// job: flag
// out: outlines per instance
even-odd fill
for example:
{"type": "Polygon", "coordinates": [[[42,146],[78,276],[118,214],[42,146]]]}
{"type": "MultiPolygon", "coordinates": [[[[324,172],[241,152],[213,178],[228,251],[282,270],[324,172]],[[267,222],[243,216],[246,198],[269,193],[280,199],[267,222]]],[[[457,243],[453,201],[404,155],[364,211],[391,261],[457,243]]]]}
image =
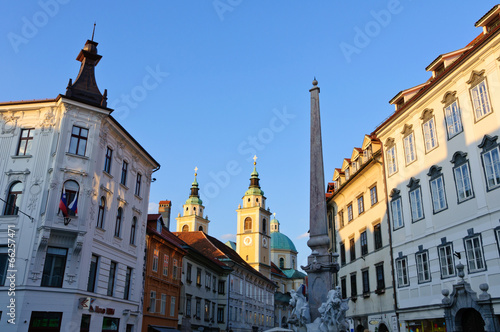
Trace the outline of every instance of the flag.
{"type": "Polygon", "coordinates": [[[59,204],[59,208],[61,212],[62,212],[64,217],[68,217],[68,209],[66,199],[66,193],[62,193],[61,199],[59,204]]]}
{"type": "Polygon", "coordinates": [[[72,211],[72,215],[76,215],[77,213],[77,199],[78,195],[76,193],[73,200],[69,205],[68,208],[72,211]]]}

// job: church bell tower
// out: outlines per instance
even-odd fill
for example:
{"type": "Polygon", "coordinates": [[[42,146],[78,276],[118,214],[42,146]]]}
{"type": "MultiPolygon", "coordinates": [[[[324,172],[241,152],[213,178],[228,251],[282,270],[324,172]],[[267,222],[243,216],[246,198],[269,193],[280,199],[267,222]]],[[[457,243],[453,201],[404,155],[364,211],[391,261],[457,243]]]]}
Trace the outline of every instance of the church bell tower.
{"type": "Polygon", "coordinates": [[[243,259],[258,271],[267,277],[271,278],[270,232],[269,225],[271,213],[266,207],[266,198],[263,191],[260,189],[259,180],[259,175],[256,169],[256,156],[254,156],[254,168],[250,180],[250,185],[242,199],[243,201],[236,211],[238,223],[237,228],[236,251],[243,259]]]}
{"type": "Polygon", "coordinates": [[[196,231],[202,231],[208,234],[208,225],[210,221],[205,217],[203,216],[204,210],[204,206],[202,205],[202,201],[199,196],[199,188],[197,180],[197,172],[198,168],[196,166],[195,171],[195,177],[191,187],[191,191],[189,197],[183,206],[183,216],[180,215],[176,218],[177,222],[177,232],[196,231]]]}

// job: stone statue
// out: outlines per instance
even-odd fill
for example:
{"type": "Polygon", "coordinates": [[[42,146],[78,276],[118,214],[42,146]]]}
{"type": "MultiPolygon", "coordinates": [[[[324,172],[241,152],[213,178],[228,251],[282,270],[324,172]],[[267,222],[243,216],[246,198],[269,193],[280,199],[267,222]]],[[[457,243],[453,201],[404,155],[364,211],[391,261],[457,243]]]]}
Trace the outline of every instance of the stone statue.
{"type": "Polygon", "coordinates": [[[340,287],[337,286],[336,288],[329,291],[327,297],[327,301],[323,303],[318,309],[320,316],[316,319],[314,323],[308,326],[308,330],[326,332],[335,332],[348,331],[348,324],[346,320],[346,312],[348,309],[347,301],[343,300],[342,301],[340,287]]]}
{"type": "Polygon", "coordinates": [[[288,323],[292,325],[294,331],[306,331],[306,324],[310,323],[310,316],[309,305],[305,296],[306,292],[306,288],[304,284],[302,284],[297,291],[291,290],[291,298],[289,304],[293,308],[288,323]]]}

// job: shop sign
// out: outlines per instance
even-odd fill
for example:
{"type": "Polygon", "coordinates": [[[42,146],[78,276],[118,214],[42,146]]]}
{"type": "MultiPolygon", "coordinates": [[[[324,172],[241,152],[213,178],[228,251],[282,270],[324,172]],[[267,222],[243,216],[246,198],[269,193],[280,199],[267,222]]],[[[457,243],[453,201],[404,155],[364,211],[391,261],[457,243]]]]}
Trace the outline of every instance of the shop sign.
{"type": "Polygon", "coordinates": [[[378,325],[379,323],[379,321],[377,320],[373,320],[373,319],[369,321],[369,324],[372,325],[378,325]]]}
{"type": "Polygon", "coordinates": [[[103,308],[96,305],[94,305],[94,303],[96,299],[94,298],[86,297],[84,298],[80,298],[78,308],[84,310],[89,310],[89,312],[93,312],[97,313],[110,315],[114,315],[116,309],[112,308],[103,308]]]}

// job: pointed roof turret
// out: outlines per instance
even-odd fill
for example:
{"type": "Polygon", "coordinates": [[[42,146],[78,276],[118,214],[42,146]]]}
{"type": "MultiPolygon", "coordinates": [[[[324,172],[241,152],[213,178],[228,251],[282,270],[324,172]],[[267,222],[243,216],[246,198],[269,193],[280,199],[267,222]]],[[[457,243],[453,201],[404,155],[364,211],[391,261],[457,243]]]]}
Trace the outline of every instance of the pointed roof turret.
{"type": "Polygon", "coordinates": [[[96,82],[95,75],[95,67],[99,62],[102,56],[97,53],[97,47],[98,43],[93,41],[94,32],[93,31],[92,40],[87,40],[83,49],[81,50],[76,59],[81,62],[80,70],[74,84],[70,78],[66,91],[65,96],[85,103],[100,107],[107,108],[107,90],[104,90],[104,94],[101,94],[96,82]]]}
{"type": "Polygon", "coordinates": [[[259,179],[259,175],[256,169],[256,163],[257,157],[255,156],[253,157],[254,161],[254,168],[251,174],[250,183],[249,189],[245,192],[245,196],[252,195],[259,195],[263,196],[264,192],[260,189],[259,179]]]}
{"type": "Polygon", "coordinates": [[[280,223],[279,222],[276,218],[276,213],[273,214],[273,219],[271,219],[270,223],[271,229],[270,227],[271,233],[278,232],[280,231],[279,227],[280,223]]]}
{"type": "Polygon", "coordinates": [[[194,180],[191,187],[191,192],[189,197],[185,204],[195,204],[202,205],[202,201],[199,196],[199,188],[197,180],[197,172],[198,168],[196,166],[195,168],[195,175],[194,180]]]}

